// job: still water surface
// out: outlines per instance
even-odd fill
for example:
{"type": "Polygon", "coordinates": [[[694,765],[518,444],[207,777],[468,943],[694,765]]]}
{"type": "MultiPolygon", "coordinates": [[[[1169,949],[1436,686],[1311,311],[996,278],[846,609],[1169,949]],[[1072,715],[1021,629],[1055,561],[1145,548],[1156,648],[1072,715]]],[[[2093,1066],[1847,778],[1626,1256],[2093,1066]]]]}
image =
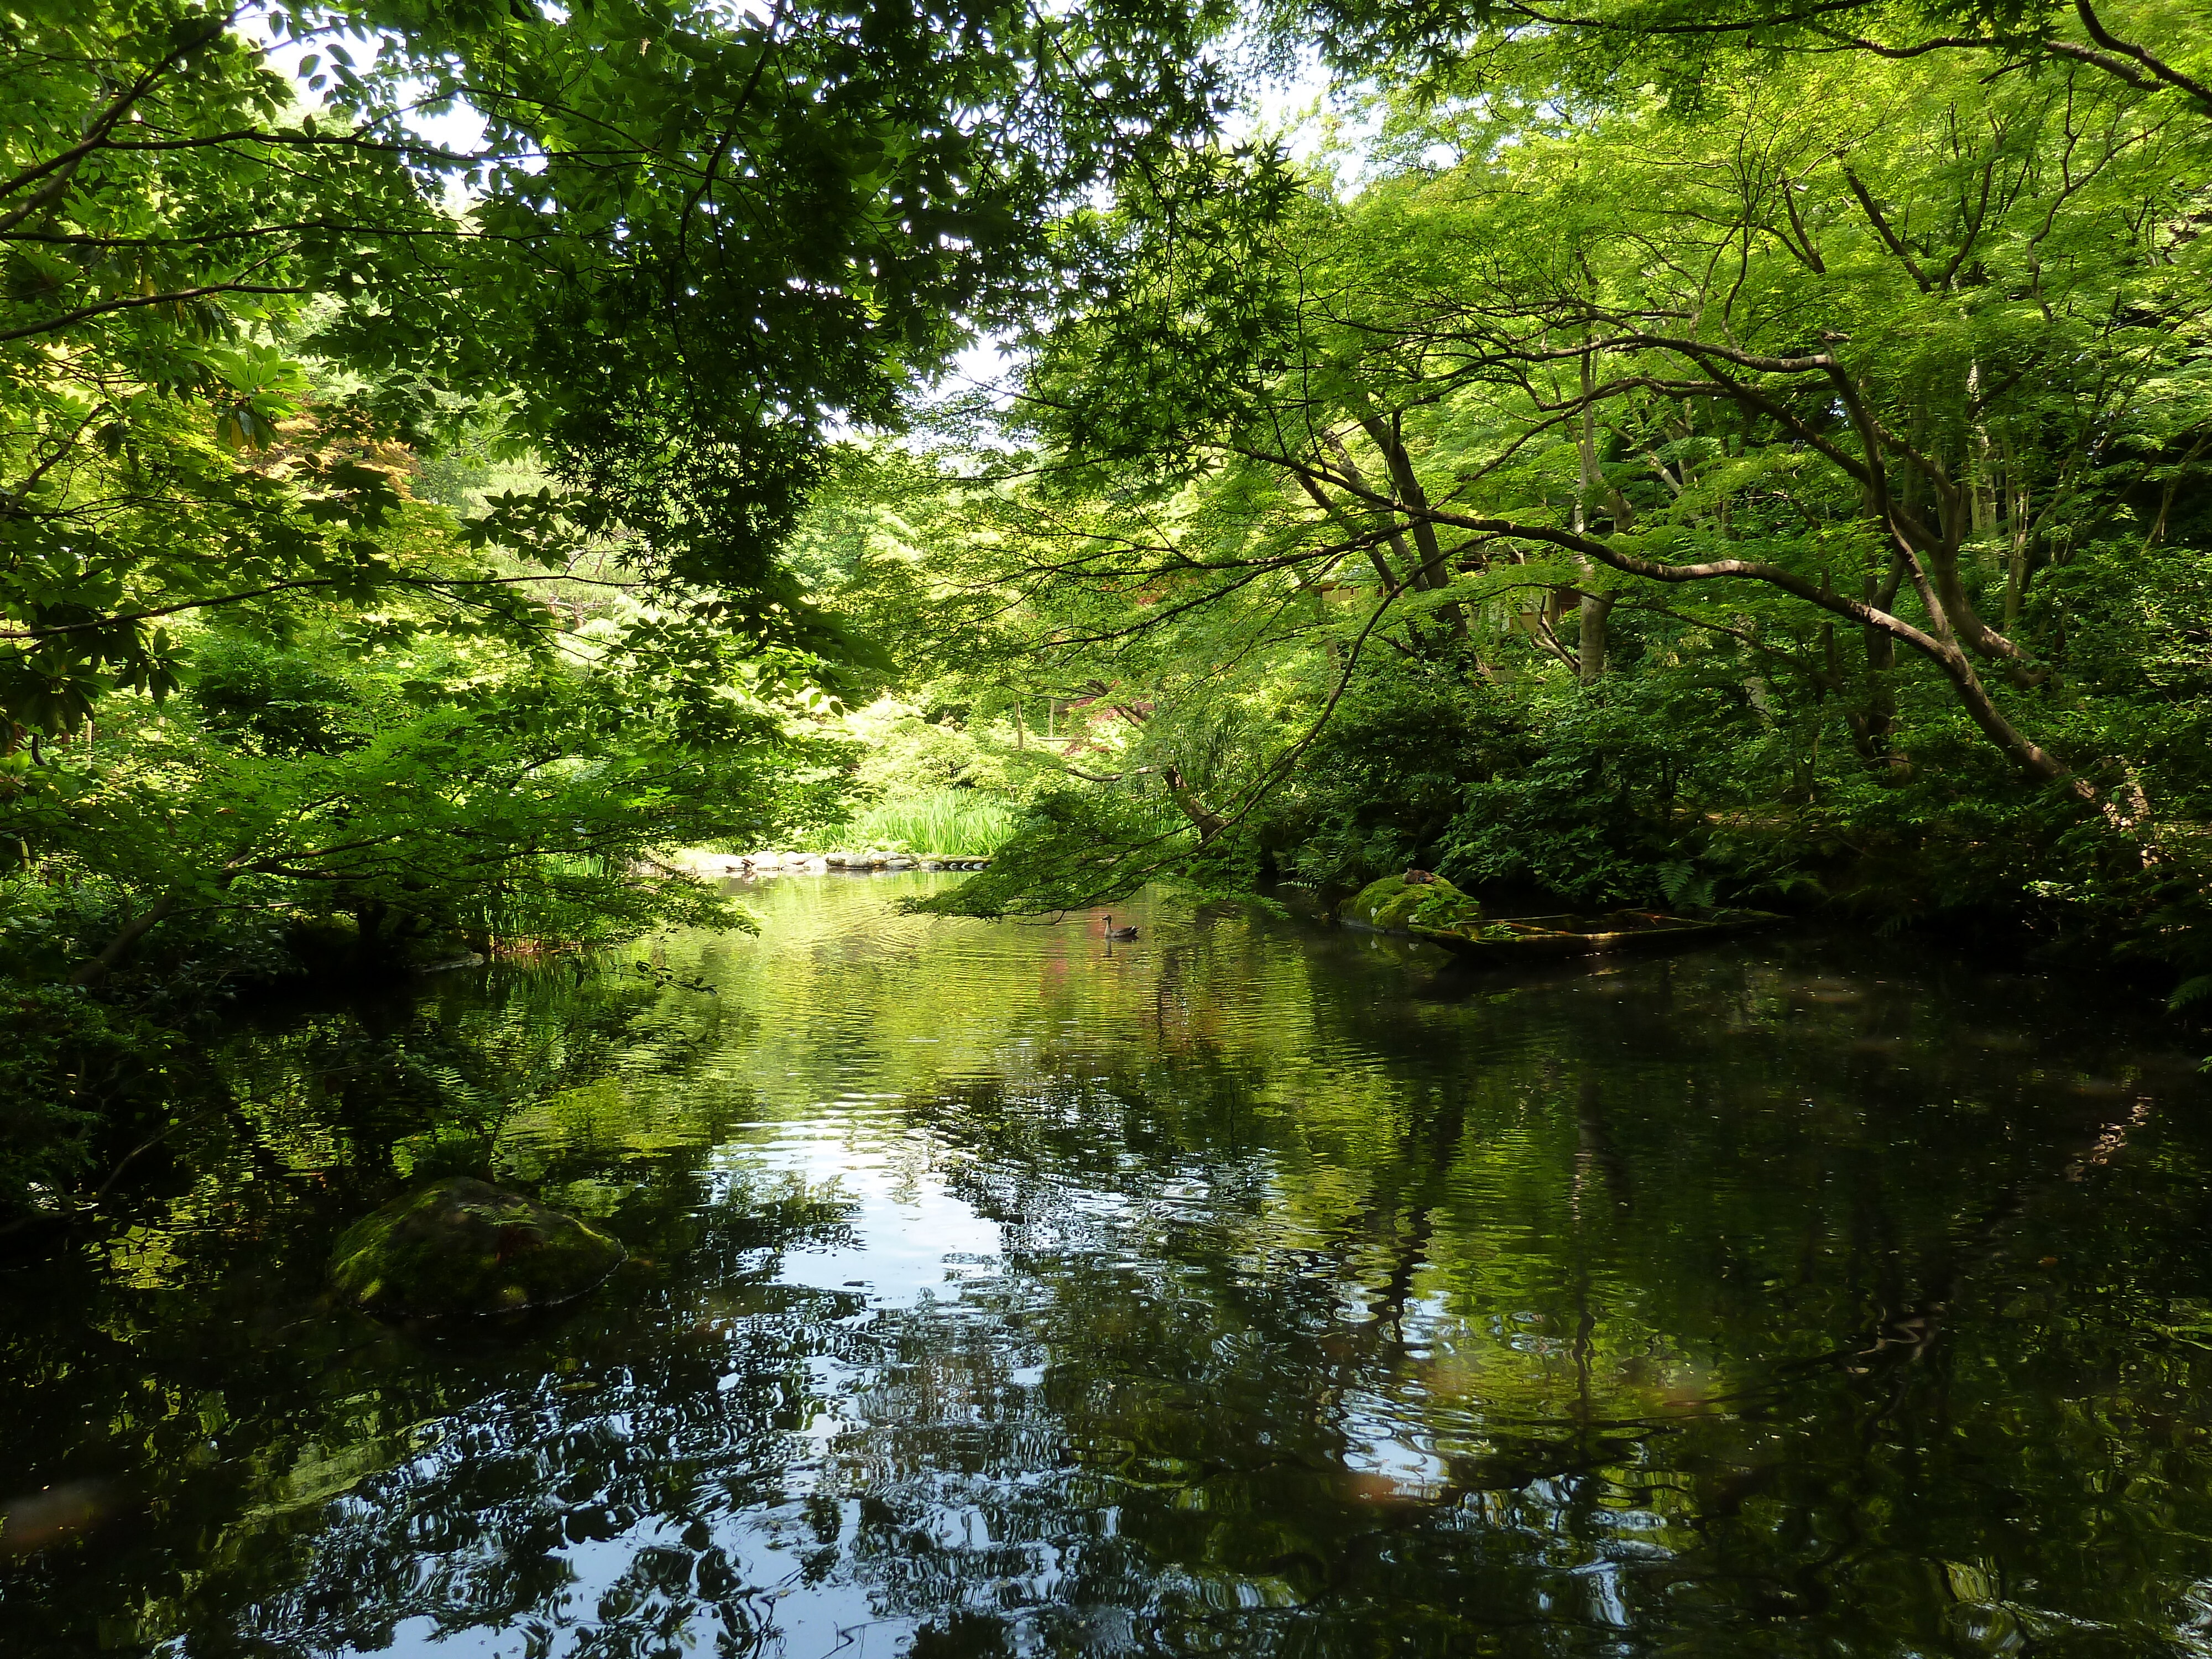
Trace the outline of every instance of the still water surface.
{"type": "Polygon", "coordinates": [[[0,1281],[0,1654],[650,1656],[1346,1655],[2212,1655],[2212,1129],[2193,1055],[2084,981],[1990,973],[1913,951],[1786,939],[1525,979],[1465,975],[1424,949],[1232,912],[1136,907],[1142,939],[1109,950],[1088,927],[922,921],[890,911],[920,877],[787,878],[753,894],[761,936],[672,938],[646,971],[453,976],[396,1001],[263,1010],[222,1055],[238,1104],[183,1131],[115,1225],[0,1281]],[[391,1328],[330,1304],[320,1276],[337,1231],[410,1179],[485,1157],[455,1122],[482,1125],[495,1177],[599,1219],[632,1257],[584,1303],[507,1325],[391,1328]]]}

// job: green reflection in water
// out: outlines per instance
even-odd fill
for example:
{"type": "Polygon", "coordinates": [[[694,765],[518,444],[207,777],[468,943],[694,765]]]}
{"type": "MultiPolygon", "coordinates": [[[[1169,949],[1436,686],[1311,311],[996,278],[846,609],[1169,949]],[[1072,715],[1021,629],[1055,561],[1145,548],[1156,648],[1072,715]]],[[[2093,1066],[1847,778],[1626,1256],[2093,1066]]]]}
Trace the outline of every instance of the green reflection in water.
{"type": "Polygon", "coordinates": [[[227,1054],[237,1107],[189,1127],[137,1211],[69,1255],[1,1275],[0,1650],[15,1652],[640,1654],[1385,1653],[2118,1654],[2212,1652],[2212,1304],[2206,1300],[2208,1131],[2190,1060],[2100,1007],[2094,988],[1790,940],[1520,981],[1458,975],[1424,951],[1229,913],[1143,912],[1139,942],[1108,950],[1082,918],[1036,927],[900,919],[889,905],[925,878],[788,878],[757,893],[763,936],[671,939],[653,976],[501,975],[380,1005],[264,1010],[227,1054]],[[389,1328],[327,1303],[319,1273],[336,1231],[409,1178],[483,1152],[499,1177],[596,1218],[632,1249],[618,1277],[582,1305],[506,1326],[389,1328]]]}

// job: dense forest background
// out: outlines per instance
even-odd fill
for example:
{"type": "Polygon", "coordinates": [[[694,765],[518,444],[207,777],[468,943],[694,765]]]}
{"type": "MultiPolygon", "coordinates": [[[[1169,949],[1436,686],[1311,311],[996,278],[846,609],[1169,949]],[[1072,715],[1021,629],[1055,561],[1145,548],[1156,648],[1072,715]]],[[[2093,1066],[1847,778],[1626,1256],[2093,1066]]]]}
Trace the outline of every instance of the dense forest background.
{"type": "Polygon", "coordinates": [[[998,859],[928,908],[976,916],[1048,913],[1171,882],[1203,895],[1335,894],[1417,863],[1502,906],[1761,903],[1872,929],[1990,933],[2075,963],[2132,963],[2183,1011],[2212,994],[2204,824],[2212,814],[2212,48],[2190,5],[1990,0],[1593,0],[1569,15],[1525,4],[1083,7],[394,3],[224,12],[161,0],[87,7],[31,0],[0,64],[0,961],[13,1040],[0,1054],[0,1206],[50,1213],[188,1108],[195,1033],[244,987],[399,974],[465,952],[598,951],[675,924],[749,925],[724,896],[672,866],[677,851],[889,841],[998,859]],[[1296,129],[1255,125],[1255,96],[1293,80],[1328,92],[1296,129]]]}

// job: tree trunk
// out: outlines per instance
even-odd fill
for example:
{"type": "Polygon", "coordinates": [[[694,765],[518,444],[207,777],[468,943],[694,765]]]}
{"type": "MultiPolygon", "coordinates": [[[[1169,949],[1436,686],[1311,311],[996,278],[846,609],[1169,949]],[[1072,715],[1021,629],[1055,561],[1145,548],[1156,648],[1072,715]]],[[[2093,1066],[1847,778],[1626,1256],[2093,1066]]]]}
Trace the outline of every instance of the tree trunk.
{"type": "Polygon", "coordinates": [[[1227,826],[1227,820],[1206,807],[1176,767],[1170,766],[1163,769],[1162,776],[1169,793],[1178,807],[1199,830],[1201,844],[1209,841],[1227,826]]]}
{"type": "MultiPolygon", "coordinates": [[[[1902,757],[1893,752],[1893,743],[1896,722],[1894,695],[1890,675],[1895,665],[1895,640],[1889,633],[1869,623],[1863,628],[1866,661],[1864,699],[1861,708],[1846,714],[1856,750],[1869,764],[1884,767],[1900,775],[1907,769],[1902,757]]],[[[1885,594],[1871,572],[1864,579],[1863,596],[1868,607],[1887,610],[1894,594],[1885,594]]]]}
{"type": "MultiPolygon", "coordinates": [[[[1453,578],[1438,538],[1427,497],[1393,421],[1371,416],[1362,418],[1361,425],[1382,454],[1389,471],[1394,497],[1407,511],[1419,562],[1409,574],[1409,586],[1433,592],[1449,587],[1453,578]]],[[[1455,602],[1438,610],[1455,638],[1466,639],[1469,631],[1463,608],[1455,602]]]]}
{"type": "MultiPolygon", "coordinates": [[[[1394,571],[1379,550],[1370,542],[1366,550],[1387,591],[1394,592],[1402,586],[1417,566],[1401,531],[1391,522],[1382,532],[1388,544],[1400,562],[1394,571]]],[[[1334,431],[1326,434],[1327,441],[1336,456],[1344,476],[1359,492],[1375,493],[1346,443],[1334,431]]],[[[1368,503],[1368,514],[1388,521],[1389,515],[1368,503]]],[[[1327,507],[1326,495],[1309,482],[1309,490],[1327,507]]]]}
{"type": "Polygon", "coordinates": [[[1610,611],[1617,601],[1615,594],[1583,592],[1580,601],[1577,653],[1577,674],[1580,684],[1589,686],[1601,679],[1607,669],[1610,611]]]}
{"type": "MultiPolygon", "coordinates": [[[[1573,526],[1577,535],[1588,532],[1588,502],[1601,480],[1595,445],[1595,369],[1589,352],[1583,352],[1580,367],[1583,398],[1578,431],[1579,489],[1573,514],[1573,526]]],[[[1607,667],[1609,614],[1615,601],[1613,595],[1585,591],[1581,596],[1577,665],[1578,683],[1587,687],[1602,678],[1607,667]]],[[[1586,572],[1595,568],[1586,556],[1580,560],[1586,572]]]]}
{"type": "Polygon", "coordinates": [[[172,894],[160,896],[148,909],[125,925],[97,957],[82,965],[70,975],[70,984],[84,988],[96,982],[125,957],[139,939],[175,909],[176,897],[172,894]]]}

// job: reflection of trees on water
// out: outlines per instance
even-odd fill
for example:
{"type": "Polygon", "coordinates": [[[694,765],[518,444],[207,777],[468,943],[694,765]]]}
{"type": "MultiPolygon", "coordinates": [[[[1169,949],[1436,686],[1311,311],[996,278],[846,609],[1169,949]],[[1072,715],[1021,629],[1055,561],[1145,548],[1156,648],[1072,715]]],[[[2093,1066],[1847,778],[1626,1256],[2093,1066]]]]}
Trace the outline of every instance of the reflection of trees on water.
{"type": "Polygon", "coordinates": [[[56,1386],[0,1407],[10,1433],[63,1433],[63,1412],[98,1413],[149,1506],[87,1555],[0,1580],[6,1614],[63,1645],[73,1584],[131,1583],[146,1634],[191,1631],[185,1653],[309,1653],[498,1629],[533,1654],[828,1651],[844,1629],[927,1653],[1439,1653],[2148,1651],[2183,1640],[2172,1589],[2212,1575],[2203,1285],[2179,1244],[2202,1237],[2203,1138],[2137,1109],[2148,1084],[2078,1042],[2081,1076],[1960,1035],[2024,1013],[2018,985],[1987,1013],[1971,997],[1717,957],[1517,987],[1452,980],[1389,998],[1271,958],[1249,927],[1227,926],[1123,965],[1133,1040],[1109,1046],[1071,1021],[1031,1032],[999,1073],[919,1084],[876,1134],[927,1149],[929,1179],[999,1229],[999,1253],[908,1308],[783,1282],[805,1253],[862,1244],[840,1191],[751,1171],[723,1121],[737,1095],[711,1072],[720,1007],[547,990],[449,1024],[443,1062],[490,1086],[501,1054],[550,1053],[557,1085],[504,1151],[541,1180],[599,1194],[634,1260],[603,1297],[567,1316],[461,1336],[391,1332],[319,1308],[314,1279],[329,1230],[390,1180],[376,1151],[416,1128],[407,1103],[336,1026],[273,1057],[265,1140],[190,1198],[192,1224],[160,1236],[186,1290],[144,1303],[86,1266],[80,1304],[0,1334],[9,1375],[56,1386]]]}
{"type": "Polygon", "coordinates": [[[708,1198],[659,1233],[653,1245],[685,1262],[681,1285],[644,1281],[614,1316],[582,1329],[550,1319],[540,1332],[506,1337],[547,1347],[542,1379],[528,1389],[494,1390],[438,1416],[410,1454],[325,1510],[289,1583],[252,1600],[234,1625],[236,1638],[289,1653],[381,1648],[402,1628],[413,1637],[489,1627],[523,1633],[536,1652],[657,1653],[688,1630],[744,1649],[770,1630],[772,1601],[758,1569],[767,1552],[817,1541],[815,1521],[788,1472],[805,1462],[805,1434],[823,1408],[823,1365],[848,1370],[877,1362],[860,1297],[835,1291],[794,1291],[775,1282],[785,1251],[848,1244],[849,1206],[789,1179],[756,1181],[725,1174],[708,1177],[708,1198]],[[730,1517],[742,1513],[761,1522],[731,1534],[730,1517]]]}
{"type": "MultiPolygon", "coordinates": [[[[953,1180],[980,1210],[1019,1223],[1009,1261],[1031,1298],[1051,1285],[1048,1397],[1066,1426],[1066,1445],[1114,1521],[1110,1545],[1025,1529],[1055,1562],[1030,1624],[1076,1642],[1069,1601],[1106,1601],[1161,1640],[1218,1613],[1256,1651],[1271,1621],[1224,1610],[1281,1603],[1286,1648],[1435,1638],[1600,1649],[1631,1628],[1733,1628],[1744,1615],[1791,1620],[1774,1650],[2058,1627],[2085,1605],[2137,1633],[2172,1630],[2172,1611],[2124,1568],[2147,1549],[2172,1553],[2148,1512],[2096,1501],[2103,1435],[2080,1400],[2135,1342],[2129,1328],[2025,1304],[2002,1279],[2037,1265],[1993,1229],[2032,1211],[2137,1284],[2172,1278],[2112,1210],[2058,1217],[2080,1148],[2111,1140],[2101,1106],[2062,1097],[2020,1069],[1953,1064],[1934,1031],[1888,1089],[1856,1079],[1857,1133],[1836,1135],[1832,1105],[1775,1095],[1762,1067],[1721,1089],[1657,1068],[1493,1067],[1435,1091],[1367,1148],[1364,1190],[1322,1227],[1282,1224],[1277,1180],[1295,1161],[1256,1154],[1214,1062],[1193,1054],[1019,1099],[980,1089],[918,1103],[917,1114],[969,1157],[953,1180]],[[1478,1338],[1521,1316],[1527,1346],[1557,1361],[1506,1376],[1478,1338]],[[1934,1292],[1965,1298],[1948,1349],[1916,1340],[1915,1310],[1934,1292]],[[1993,1483],[1990,1446],[2063,1448],[1993,1483]],[[1210,1179],[1196,1229],[1182,1219],[1194,1170],[1210,1179]],[[1940,1585],[1908,1591],[1934,1559],[1963,1564],[1940,1585]],[[1416,1282],[1447,1311],[1407,1322],[1416,1282]],[[1082,1590],[1084,1558],[1105,1558],[1096,1591],[1082,1590]],[[1163,1133],[1163,1096],[1183,1109],[1176,1133],[1163,1133]],[[1641,1109],[1609,1111],[1595,1079],[1641,1109]],[[1208,1150],[1204,1101],[1222,1109],[1208,1150]],[[2019,1387],[2021,1370],[2067,1384],[2019,1387]],[[1543,1134],[1524,1132],[1548,1097],[1543,1134]]],[[[1790,1080],[1832,1082],[1904,1009],[1893,996],[1864,1018],[1801,1022],[1790,1080]]],[[[917,1617],[960,1595],[957,1554],[910,1549],[885,1576],[917,1617]]],[[[1612,1026],[1638,1055],[1711,1063],[1634,998],[1613,1004],[1612,1026]]],[[[2202,1398],[2196,1365],[2132,1367],[2171,1402],[2202,1398]]],[[[1018,1599],[979,1567],[967,1604],[981,1611],[1018,1599]]],[[[2203,1494],[2203,1454],[2160,1476],[2203,1494]]]]}

